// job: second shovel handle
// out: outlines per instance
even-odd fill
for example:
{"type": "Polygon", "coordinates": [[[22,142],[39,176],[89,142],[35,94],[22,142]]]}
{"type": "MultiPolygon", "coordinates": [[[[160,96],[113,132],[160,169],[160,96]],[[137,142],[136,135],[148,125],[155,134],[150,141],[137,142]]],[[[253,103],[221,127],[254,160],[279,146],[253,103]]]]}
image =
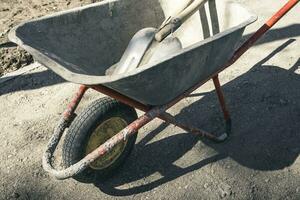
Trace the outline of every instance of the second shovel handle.
{"type": "Polygon", "coordinates": [[[155,39],[159,42],[160,42],[170,34],[175,31],[191,16],[202,6],[209,0],[195,0],[176,16],[171,18],[161,27],[155,35],[155,39]]]}

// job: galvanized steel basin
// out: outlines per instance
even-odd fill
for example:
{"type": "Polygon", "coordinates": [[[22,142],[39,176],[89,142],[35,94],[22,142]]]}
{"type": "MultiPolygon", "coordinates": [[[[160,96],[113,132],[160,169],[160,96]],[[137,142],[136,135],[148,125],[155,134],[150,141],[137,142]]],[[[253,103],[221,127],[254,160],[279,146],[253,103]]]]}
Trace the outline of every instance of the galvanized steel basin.
{"type": "Polygon", "coordinates": [[[105,1],[51,15],[35,20],[23,23],[12,30],[9,35],[10,40],[18,44],[34,56],[35,60],[49,68],[68,81],[88,85],[96,85],[101,84],[145,104],[152,105],[161,105],[170,101],[192,86],[208,77],[220,69],[225,62],[231,57],[237,44],[241,38],[245,27],[255,21],[256,17],[238,4],[223,0],[211,0],[179,28],[174,34],[182,42],[183,49],[156,62],[146,64],[127,73],[116,75],[106,75],[106,70],[118,63],[132,36],[139,30],[146,27],[159,27],[164,19],[185,7],[191,0],[115,0],[113,1],[105,1]]]}

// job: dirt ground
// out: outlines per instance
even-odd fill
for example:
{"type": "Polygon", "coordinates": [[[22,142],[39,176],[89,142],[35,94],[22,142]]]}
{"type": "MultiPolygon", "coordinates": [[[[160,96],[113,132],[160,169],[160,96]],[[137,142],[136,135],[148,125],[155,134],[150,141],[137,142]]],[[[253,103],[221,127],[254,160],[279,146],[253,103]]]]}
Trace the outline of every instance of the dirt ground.
{"type": "MultiPolygon", "coordinates": [[[[0,125],[1,129],[0,142],[0,199],[146,199],[300,199],[300,69],[300,18],[298,5],[261,40],[234,65],[221,73],[220,77],[231,113],[233,124],[233,133],[229,140],[221,144],[216,144],[185,133],[183,130],[156,120],[140,130],[136,147],[124,166],[110,179],[104,182],[95,184],[83,184],[71,179],[63,181],[56,180],[43,171],[41,164],[42,153],[57,121],[78,86],[67,82],[42,66],[31,71],[13,80],[0,85],[0,125]]],[[[212,132],[222,132],[222,117],[212,83],[210,81],[188,98],[182,101],[169,111],[179,119],[212,132]]],[[[42,5],[50,1],[15,1],[0,0],[0,21],[6,28],[17,23],[1,17],[16,15],[18,20],[31,18],[53,11],[88,3],[88,1],[71,1],[70,5],[65,1],[51,1],[53,9],[49,10],[42,5]],[[10,11],[3,11],[6,7],[10,11]]],[[[259,16],[259,20],[245,31],[246,37],[254,31],[285,2],[283,1],[254,1],[238,0],[259,16]]],[[[101,95],[90,90],[80,106],[79,111],[101,95]]],[[[1,31],[7,29],[0,26],[1,31]]]]}

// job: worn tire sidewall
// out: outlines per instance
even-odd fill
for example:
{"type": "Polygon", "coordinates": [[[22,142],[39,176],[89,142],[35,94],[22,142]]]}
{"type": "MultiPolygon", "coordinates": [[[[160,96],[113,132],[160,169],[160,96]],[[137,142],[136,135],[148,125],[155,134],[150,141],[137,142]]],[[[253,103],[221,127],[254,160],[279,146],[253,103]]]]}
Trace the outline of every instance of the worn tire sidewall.
{"type": "MultiPolygon", "coordinates": [[[[126,105],[116,101],[109,98],[104,98],[94,101],[90,106],[85,109],[88,114],[90,112],[86,110],[92,109],[95,104],[100,104],[104,101],[108,101],[110,106],[98,106],[94,114],[89,116],[85,117],[83,122],[79,122],[76,119],[83,120],[79,116],[75,119],[71,125],[69,129],[67,134],[76,134],[76,136],[72,142],[72,149],[68,150],[70,151],[69,155],[64,154],[64,165],[68,167],[76,163],[81,160],[85,156],[85,152],[88,141],[93,132],[100,124],[109,119],[113,117],[119,117],[126,121],[127,125],[137,119],[137,115],[134,109],[126,105]],[[83,123],[79,129],[73,127],[77,123],[83,123]]],[[[74,177],[78,181],[87,183],[90,182],[94,182],[97,180],[104,180],[112,176],[114,171],[123,163],[133,149],[137,137],[137,133],[129,137],[125,148],[121,155],[117,159],[113,164],[106,168],[101,170],[96,170],[89,167],[85,170],[79,174],[74,177]]],[[[68,140],[68,137],[65,138],[68,140]]]]}

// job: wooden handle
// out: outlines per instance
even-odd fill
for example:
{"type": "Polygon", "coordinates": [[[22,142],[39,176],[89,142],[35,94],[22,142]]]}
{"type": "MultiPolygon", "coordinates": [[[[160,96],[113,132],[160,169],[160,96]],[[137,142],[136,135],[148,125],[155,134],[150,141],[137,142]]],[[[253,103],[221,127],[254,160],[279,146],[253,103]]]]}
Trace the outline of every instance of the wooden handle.
{"type": "Polygon", "coordinates": [[[190,4],[182,11],[176,16],[172,17],[164,23],[155,35],[155,39],[159,42],[160,42],[170,34],[175,31],[191,16],[202,6],[209,0],[195,0],[190,4]]]}

